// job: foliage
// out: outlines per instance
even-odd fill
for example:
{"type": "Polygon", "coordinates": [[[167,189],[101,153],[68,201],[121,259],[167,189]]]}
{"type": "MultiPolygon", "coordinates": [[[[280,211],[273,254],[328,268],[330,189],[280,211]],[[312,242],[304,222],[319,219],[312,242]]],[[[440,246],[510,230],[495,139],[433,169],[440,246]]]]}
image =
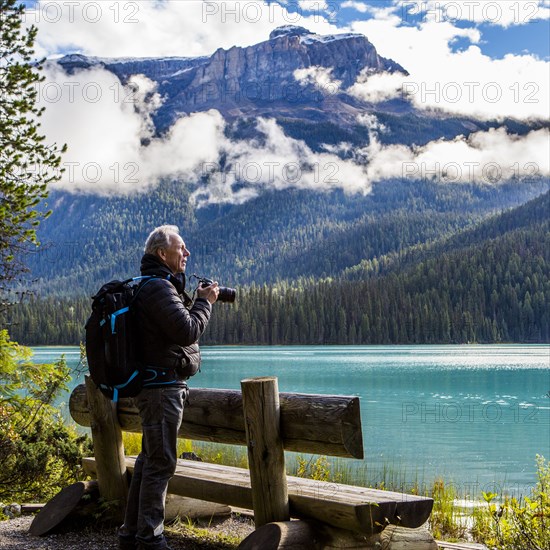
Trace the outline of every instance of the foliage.
{"type": "Polygon", "coordinates": [[[32,63],[33,47],[37,31],[36,27],[22,29],[24,4],[17,6],[17,0],[0,0],[0,236],[0,283],[14,278],[22,267],[15,262],[16,254],[25,243],[36,243],[36,228],[49,212],[37,210],[40,201],[47,196],[47,186],[60,178],[60,154],[65,150],[54,145],[46,145],[44,136],[40,135],[38,119],[44,110],[37,105],[38,85],[45,78],[39,74],[41,63],[32,63]]]}
{"type": "Polygon", "coordinates": [[[220,444],[208,442],[194,441],[188,441],[190,446],[187,452],[191,451],[197,454],[203,461],[211,463],[227,465],[235,467],[248,468],[248,457],[246,449],[243,447],[226,444],[220,444]]]}
{"type": "MultiPolygon", "coordinates": [[[[314,461],[313,456],[308,459],[298,455],[297,460],[297,467],[296,476],[311,479],[318,481],[327,481],[331,480],[331,473],[330,464],[327,458],[324,456],[317,457],[314,461]]],[[[332,481],[337,481],[336,479],[332,479],[332,481]]]]}
{"type": "MultiPolygon", "coordinates": [[[[123,444],[125,451],[125,455],[136,456],[141,452],[142,444],[142,434],[138,433],[126,432],[122,432],[123,444]]],[[[177,446],[177,455],[180,456],[185,452],[192,452],[191,440],[178,439],[177,446]]]]}
{"type": "Polygon", "coordinates": [[[80,460],[83,454],[90,451],[88,438],[79,436],[66,425],[52,404],[62,391],[66,391],[66,384],[69,379],[69,372],[63,358],[53,364],[35,364],[30,361],[31,351],[11,341],[6,330],[0,330],[0,500],[15,501],[34,501],[50,498],[61,488],[79,478],[81,474],[80,460]]]}
{"type": "Polygon", "coordinates": [[[451,485],[446,484],[441,478],[434,482],[430,495],[434,502],[433,510],[428,521],[430,530],[436,540],[459,540],[464,538],[467,530],[464,524],[461,512],[454,503],[457,497],[455,488],[451,485]]]}
{"type": "Polygon", "coordinates": [[[493,550],[550,550],[550,461],[546,461],[543,456],[537,455],[536,461],[537,467],[537,484],[533,489],[530,497],[517,498],[505,496],[503,502],[497,506],[495,500],[498,495],[491,493],[482,493],[487,504],[486,508],[477,511],[474,517],[473,533],[476,539],[486,544],[493,550]]]}
{"type": "MultiPolygon", "coordinates": [[[[451,541],[462,540],[473,537],[479,542],[486,544],[490,550],[550,550],[550,462],[537,455],[537,482],[530,497],[504,498],[504,502],[498,508],[494,501],[497,495],[493,493],[481,493],[487,504],[486,508],[463,509],[457,502],[458,496],[455,485],[446,483],[441,479],[435,480],[431,487],[406,484],[405,488],[397,478],[376,480],[364,478],[360,479],[354,478],[352,483],[359,486],[415,494],[427,494],[435,500],[428,526],[435,539],[451,541]]],[[[308,458],[298,455],[296,459],[295,471],[288,474],[316,480],[343,484],[345,478],[351,477],[340,463],[334,465],[324,456],[308,458]]],[[[215,463],[233,465],[233,457],[226,454],[227,446],[218,445],[215,463]]],[[[212,451],[217,447],[213,444],[212,451]]]]}

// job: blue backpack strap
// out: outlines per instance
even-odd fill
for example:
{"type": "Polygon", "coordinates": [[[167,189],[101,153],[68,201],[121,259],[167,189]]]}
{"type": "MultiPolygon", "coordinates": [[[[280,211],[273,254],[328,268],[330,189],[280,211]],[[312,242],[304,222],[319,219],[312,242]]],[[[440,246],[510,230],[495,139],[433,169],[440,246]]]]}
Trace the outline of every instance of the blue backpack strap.
{"type": "Polygon", "coordinates": [[[112,313],[110,317],[111,323],[111,332],[112,334],[116,334],[115,326],[116,324],[116,317],[121,314],[125,313],[129,311],[129,306],[122,308],[112,313]]]}

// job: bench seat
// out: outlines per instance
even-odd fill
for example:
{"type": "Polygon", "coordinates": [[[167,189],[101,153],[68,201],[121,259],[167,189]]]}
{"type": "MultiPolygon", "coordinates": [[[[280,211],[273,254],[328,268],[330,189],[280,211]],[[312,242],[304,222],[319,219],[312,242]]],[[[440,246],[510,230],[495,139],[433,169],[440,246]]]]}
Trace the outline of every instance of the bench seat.
{"type": "MultiPolygon", "coordinates": [[[[304,519],[308,518],[318,520],[337,527],[367,534],[371,534],[381,531],[388,523],[410,528],[419,527],[428,520],[434,502],[431,498],[296,477],[287,476],[288,491],[291,516],[304,519]]],[[[245,469],[196,461],[179,459],[176,472],[169,485],[169,492],[178,495],[245,508],[253,509],[249,470],[245,469]]],[[[96,465],[93,457],[83,459],[84,470],[91,475],[96,475],[96,465]]],[[[133,472],[136,456],[127,456],[125,465],[129,471],[133,472]]]]}

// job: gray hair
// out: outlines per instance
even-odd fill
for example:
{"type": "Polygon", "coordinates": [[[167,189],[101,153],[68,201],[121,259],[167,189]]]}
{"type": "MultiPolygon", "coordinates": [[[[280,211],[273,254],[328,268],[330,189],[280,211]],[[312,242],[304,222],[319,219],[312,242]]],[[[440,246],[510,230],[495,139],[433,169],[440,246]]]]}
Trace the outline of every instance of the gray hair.
{"type": "Polygon", "coordinates": [[[168,248],[170,244],[170,235],[173,234],[179,235],[179,228],[174,225],[164,225],[154,229],[147,238],[145,245],[144,252],[151,254],[156,254],[159,249],[168,248]]]}

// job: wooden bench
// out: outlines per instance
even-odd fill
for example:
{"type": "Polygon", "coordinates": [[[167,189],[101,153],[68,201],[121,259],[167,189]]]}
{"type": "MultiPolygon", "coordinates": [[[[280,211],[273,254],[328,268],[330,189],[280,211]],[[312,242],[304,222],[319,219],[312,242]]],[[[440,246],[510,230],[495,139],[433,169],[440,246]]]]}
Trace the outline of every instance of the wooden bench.
{"type": "MultiPolygon", "coordinates": [[[[370,535],[381,531],[388,523],[412,529],[423,525],[429,517],[433,504],[430,498],[289,476],[285,473],[284,450],[341,457],[363,458],[363,449],[359,401],[357,397],[279,393],[276,378],[242,380],[242,391],[191,388],[179,436],[188,439],[248,446],[249,469],[238,468],[189,460],[178,460],[177,470],[169,485],[170,493],[254,510],[256,527],[272,522],[285,522],[292,517],[316,520],[339,528],[370,535]]],[[[90,379],[73,390],[69,405],[71,415],[78,424],[92,428],[95,457],[84,459],[84,469],[99,480],[100,490],[113,495],[113,488],[128,470],[132,473],[135,457],[124,457],[120,430],[140,433],[141,427],[138,412],[131,399],[122,399],[114,412],[112,403],[96,390],[90,379]]]]}

